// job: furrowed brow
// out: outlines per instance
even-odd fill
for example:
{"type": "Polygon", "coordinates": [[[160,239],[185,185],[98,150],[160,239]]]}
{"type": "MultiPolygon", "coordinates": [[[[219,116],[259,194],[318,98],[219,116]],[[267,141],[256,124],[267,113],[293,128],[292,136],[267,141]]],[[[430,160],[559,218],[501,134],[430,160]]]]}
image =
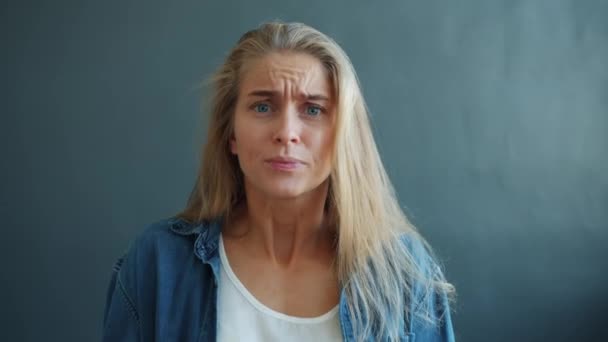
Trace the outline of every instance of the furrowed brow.
{"type": "MultiPolygon", "coordinates": [[[[249,93],[248,96],[257,97],[265,97],[274,98],[279,96],[279,92],[271,90],[256,90],[249,93]]],[[[326,96],[322,94],[300,94],[301,97],[307,99],[305,100],[320,101],[329,101],[330,99],[326,96]]]]}
{"type": "Polygon", "coordinates": [[[248,96],[261,97],[276,97],[278,94],[278,92],[269,90],[257,90],[249,93],[248,96]]]}
{"type": "Polygon", "coordinates": [[[329,99],[327,96],[319,94],[312,94],[310,95],[305,95],[305,97],[307,100],[320,101],[329,101],[329,99]]]}

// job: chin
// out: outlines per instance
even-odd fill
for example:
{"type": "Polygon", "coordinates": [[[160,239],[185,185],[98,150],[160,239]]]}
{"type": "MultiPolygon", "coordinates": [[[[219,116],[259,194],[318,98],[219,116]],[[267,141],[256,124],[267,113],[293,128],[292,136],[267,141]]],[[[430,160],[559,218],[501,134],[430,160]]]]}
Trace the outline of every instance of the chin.
{"type": "Polygon", "coordinates": [[[303,191],[296,189],[292,189],[284,188],[282,189],[270,189],[266,192],[270,197],[284,199],[291,199],[296,198],[301,195],[305,193],[305,191],[303,191]]]}
{"type": "Polygon", "coordinates": [[[285,200],[292,199],[305,195],[317,188],[314,183],[311,183],[309,179],[304,179],[305,177],[298,179],[293,178],[289,179],[281,179],[275,176],[274,178],[270,177],[262,179],[259,178],[248,182],[251,187],[256,189],[261,194],[268,198],[283,199],[285,200]]]}

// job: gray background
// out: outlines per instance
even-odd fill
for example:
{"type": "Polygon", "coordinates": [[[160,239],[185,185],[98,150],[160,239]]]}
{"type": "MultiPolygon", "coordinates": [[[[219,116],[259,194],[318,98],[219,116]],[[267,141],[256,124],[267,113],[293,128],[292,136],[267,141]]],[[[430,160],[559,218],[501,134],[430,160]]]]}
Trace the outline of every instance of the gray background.
{"type": "Polygon", "coordinates": [[[460,294],[454,320],[458,341],[607,341],[608,172],[608,1],[493,1],[483,0],[437,1],[271,1],[254,4],[248,1],[52,1],[3,2],[0,17],[2,123],[0,130],[2,154],[0,212],[2,218],[0,336],[1,341],[90,341],[99,339],[106,288],[113,263],[134,236],[149,223],[173,214],[184,206],[195,176],[198,150],[204,136],[205,119],[199,113],[201,94],[199,83],[213,71],[243,32],[270,18],[306,22],[335,38],[351,57],[361,79],[383,157],[407,213],[436,248],[460,294]]]}

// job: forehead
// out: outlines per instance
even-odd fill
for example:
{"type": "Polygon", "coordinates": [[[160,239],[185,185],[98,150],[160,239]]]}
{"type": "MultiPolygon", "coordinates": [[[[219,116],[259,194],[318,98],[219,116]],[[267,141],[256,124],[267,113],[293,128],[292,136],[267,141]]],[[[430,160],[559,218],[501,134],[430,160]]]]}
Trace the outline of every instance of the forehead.
{"type": "Polygon", "coordinates": [[[315,57],[305,53],[285,52],[273,52],[245,63],[242,70],[240,87],[242,92],[246,92],[262,89],[268,90],[297,92],[305,94],[318,93],[330,97],[331,93],[331,81],[326,70],[320,61],[315,57]]]}

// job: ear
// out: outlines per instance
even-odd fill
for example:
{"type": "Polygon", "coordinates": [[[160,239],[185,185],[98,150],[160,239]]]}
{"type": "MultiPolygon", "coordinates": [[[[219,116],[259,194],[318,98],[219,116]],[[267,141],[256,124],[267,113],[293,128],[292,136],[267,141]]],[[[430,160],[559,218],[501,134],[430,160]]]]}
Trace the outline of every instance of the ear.
{"type": "Polygon", "coordinates": [[[236,140],[234,136],[231,136],[229,143],[230,145],[230,149],[232,153],[232,154],[236,155],[237,153],[237,145],[236,140]]]}

